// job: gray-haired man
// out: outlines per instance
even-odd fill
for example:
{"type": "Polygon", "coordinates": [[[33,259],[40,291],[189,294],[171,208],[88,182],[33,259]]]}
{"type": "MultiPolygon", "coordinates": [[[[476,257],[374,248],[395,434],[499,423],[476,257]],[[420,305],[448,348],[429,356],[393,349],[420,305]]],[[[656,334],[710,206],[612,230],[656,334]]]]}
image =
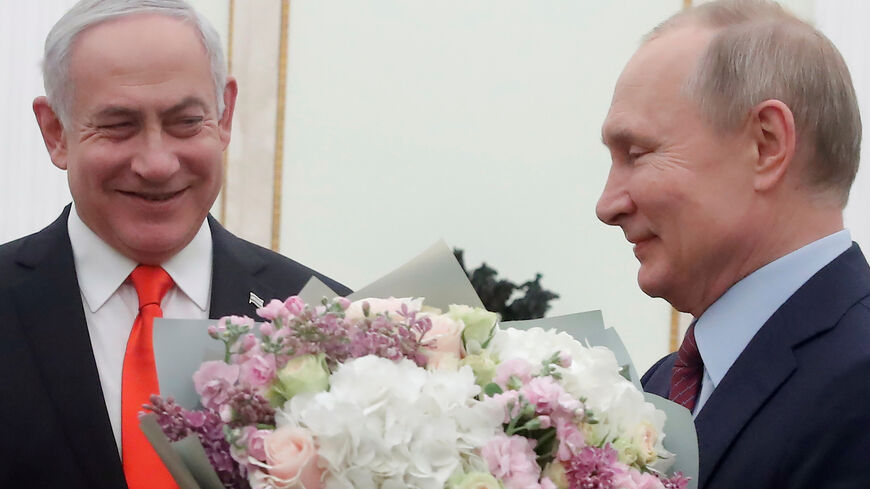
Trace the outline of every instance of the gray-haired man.
{"type": "MultiPolygon", "coordinates": [[[[0,438],[0,487],[151,488],[170,486],[172,481],[134,426],[137,411],[156,382],[152,360],[141,351],[150,351],[150,321],[140,310],[144,287],[135,278],[141,270],[157,274],[163,296],[156,301],[164,317],[215,318],[230,314],[254,314],[250,293],[266,299],[294,295],[315,272],[286,258],[233,236],[208,215],[222,182],[222,153],[229,143],[238,84],[226,72],[220,41],[213,28],[182,0],[82,0],[57,23],[47,38],[44,65],[46,96],[37,98],[32,105],[52,162],[67,173],[73,202],[54,223],[38,233],[0,246],[0,371],[5,372],[0,407],[5,430],[0,438]]],[[[320,276],[339,292],[348,291],[339,284],[320,276]]]]}

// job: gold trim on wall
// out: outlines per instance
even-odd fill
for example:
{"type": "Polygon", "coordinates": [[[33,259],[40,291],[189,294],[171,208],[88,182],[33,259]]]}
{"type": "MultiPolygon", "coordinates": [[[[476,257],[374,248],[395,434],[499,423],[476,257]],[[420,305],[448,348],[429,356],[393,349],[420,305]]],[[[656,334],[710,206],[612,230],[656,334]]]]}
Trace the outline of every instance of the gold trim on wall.
{"type": "MultiPolygon", "coordinates": [[[[227,198],[226,194],[227,190],[227,177],[229,160],[228,154],[228,150],[224,150],[222,160],[223,172],[222,176],[220,210],[220,222],[225,225],[226,221],[227,198]]],[[[229,0],[228,9],[229,7],[227,39],[227,70],[228,74],[232,75],[233,43],[233,33],[235,0],[229,0]]]]}
{"type": "Polygon", "coordinates": [[[283,175],[284,141],[285,111],[286,99],[287,57],[289,22],[289,0],[281,0],[281,22],[279,47],[277,101],[275,143],[275,153],[273,179],[273,199],[271,245],[272,251],[278,251],[280,246],[281,203],[282,199],[283,175]]]}

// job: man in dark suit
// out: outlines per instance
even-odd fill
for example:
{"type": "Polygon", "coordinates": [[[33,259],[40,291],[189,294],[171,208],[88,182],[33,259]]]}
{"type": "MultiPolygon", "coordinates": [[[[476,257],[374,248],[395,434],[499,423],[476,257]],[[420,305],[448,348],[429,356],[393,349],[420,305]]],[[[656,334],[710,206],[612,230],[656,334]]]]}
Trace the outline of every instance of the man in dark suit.
{"type": "Polygon", "coordinates": [[[222,153],[229,142],[237,82],[226,74],[220,41],[213,28],[182,0],[82,0],[59,21],[47,38],[44,71],[47,96],[35,99],[33,107],[53,164],[67,171],[73,201],[55,222],[36,234],[0,246],[0,369],[3,373],[0,415],[3,425],[0,446],[0,487],[52,487],[81,488],[162,487],[148,477],[130,485],[121,433],[122,366],[126,370],[125,346],[141,317],[139,289],[129,279],[135,269],[159,270],[172,281],[160,302],[163,317],[214,318],[232,314],[255,315],[257,299],[285,298],[296,293],[314,275],[343,295],[347,288],[289,259],[235,237],[208,215],[222,181],[222,153]]]}
{"type": "Polygon", "coordinates": [[[643,291],[695,316],[679,351],[656,363],[642,379],[645,390],[678,401],[694,413],[699,442],[700,488],[865,488],[870,480],[870,429],[870,311],[870,267],[844,227],[842,212],[858,167],[862,126],[850,77],[840,53],[822,34],[769,1],[736,0],[705,3],[674,16],[649,34],[619,77],[602,133],[612,158],[610,174],[596,210],[601,221],[622,228],[640,264],[638,282],[643,291]]]}

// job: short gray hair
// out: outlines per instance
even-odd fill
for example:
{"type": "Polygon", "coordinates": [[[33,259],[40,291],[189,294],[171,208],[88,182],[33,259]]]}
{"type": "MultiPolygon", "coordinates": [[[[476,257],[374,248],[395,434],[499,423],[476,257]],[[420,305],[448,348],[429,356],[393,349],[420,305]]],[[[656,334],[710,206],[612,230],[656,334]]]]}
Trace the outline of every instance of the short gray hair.
{"type": "Polygon", "coordinates": [[[227,77],[227,70],[220,36],[208,20],[196,11],[185,0],[81,0],[68,11],[53,27],[46,38],[43,65],[44,85],[48,102],[64,125],[68,124],[72,106],[73,87],[69,79],[69,67],[72,48],[79,34],[89,28],[104,22],[133,15],[154,14],[176,18],[188,22],[196,29],[208,54],[215,91],[218,117],[222,115],[224,108],[223,94],[227,77]]]}
{"type": "Polygon", "coordinates": [[[674,28],[691,25],[714,29],[714,36],[701,58],[695,73],[687,81],[686,92],[699,103],[702,113],[716,126],[723,130],[734,129],[744,122],[755,105],[768,99],[776,99],[786,104],[793,113],[798,137],[798,151],[806,160],[806,183],[818,189],[835,192],[844,207],[859,166],[862,126],[857,100],[849,71],[841,55],[831,41],[815,28],[787,12],[777,3],[767,0],[720,0],[699,5],[676,14],[653,30],[645,40],[651,40],[674,28]]]}

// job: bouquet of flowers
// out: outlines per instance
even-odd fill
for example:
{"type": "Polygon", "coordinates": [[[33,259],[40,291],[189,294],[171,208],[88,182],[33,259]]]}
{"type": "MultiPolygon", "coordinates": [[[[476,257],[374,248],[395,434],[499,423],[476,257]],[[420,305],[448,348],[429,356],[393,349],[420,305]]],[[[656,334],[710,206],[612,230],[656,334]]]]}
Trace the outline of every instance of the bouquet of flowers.
{"type": "Polygon", "coordinates": [[[235,488],[366,489],[473,489],[687,488],[687,479],[680,474],[665,475],[674,458],[662,445],[665,414],[647,402],[632,382],[622,377],[615,355],[607,348],[585,346],[567,334],[552,330],[500,328],[495,314],[470,306],[453,305],[445,312],[425,306],[423,299],[334,299],[308,305],[295,295],[284,301],[273,300],[256,312],[267,321],[258,324],[248,317],[224,317],[207,334],[223,343],[224,360],[204,362],[193,377],[202,409],[189,410],[168,399],[153,397],[149,407],[166,436],[173,441],[196,435],[223,486],[235,488]]]}

